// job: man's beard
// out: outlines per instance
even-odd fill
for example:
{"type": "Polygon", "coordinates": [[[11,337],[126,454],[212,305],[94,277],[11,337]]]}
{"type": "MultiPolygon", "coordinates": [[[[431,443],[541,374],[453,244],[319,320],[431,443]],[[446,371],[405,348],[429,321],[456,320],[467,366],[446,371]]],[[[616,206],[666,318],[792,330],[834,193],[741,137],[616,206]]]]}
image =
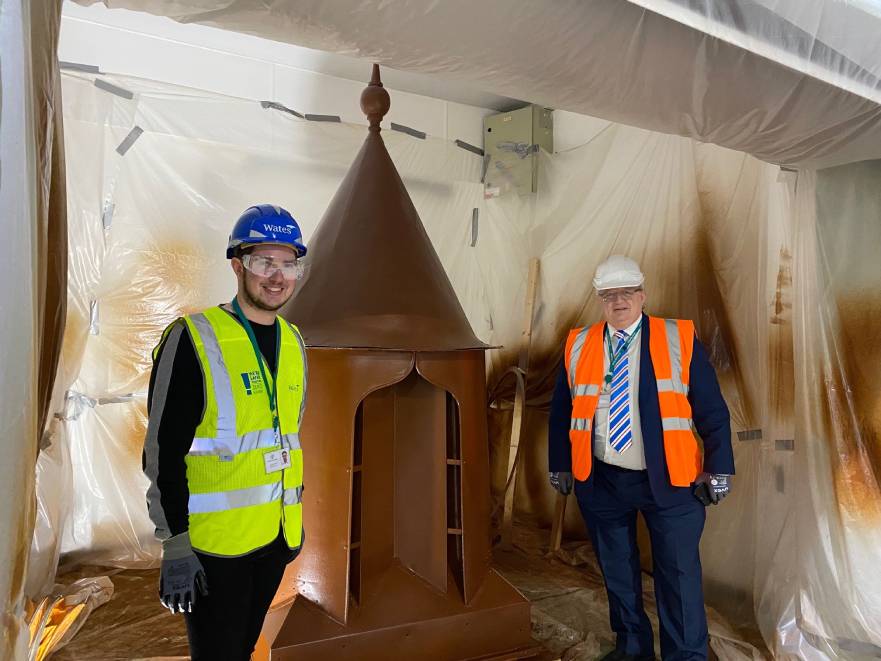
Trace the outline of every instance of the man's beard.
{"type": "Polygon", "coordinates": [[[243,293],[246,300],[251,306],[265,311],[274,312],[278,310],[286,304],[291,298],[293,291],[282,301],[277,305],[271,305],[261,300],[259,296],[260,286],[259,284],[254,285],[246,276],[244,283],[243,293]],[[252,291],[252,287],[256,290],[256,294],[252,291]]]}

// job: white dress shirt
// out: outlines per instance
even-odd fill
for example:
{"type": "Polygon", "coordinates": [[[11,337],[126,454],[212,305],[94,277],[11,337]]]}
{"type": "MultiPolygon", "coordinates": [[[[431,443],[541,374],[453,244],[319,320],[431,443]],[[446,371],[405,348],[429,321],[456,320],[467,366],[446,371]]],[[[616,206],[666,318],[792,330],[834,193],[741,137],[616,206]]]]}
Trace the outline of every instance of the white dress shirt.
{"type": "MultiPolygon", "coordinates": [[[[608,441],[608,424],[611,393],[601,394],[594,418],[594,456],[605,463],[632,470],[642,470],[646,468],[643,439],[641,433],[638,397],[641,337],[634,338],[627,351],[628,363],[629,398],[632,440],[631,445],[620,453],[611,447],[608,441]]],[[[607,324],[603,335],[604,356],[604,366],[603,375],[608,374],[610,362],[609,345],[605,333],[611,333],[613,352],[619,342],[615,336],[616,330],[607,324]]],[[[638,320],[624,330],[628,338],[638,329],[642,321],[642,315],[638,320]]]]}

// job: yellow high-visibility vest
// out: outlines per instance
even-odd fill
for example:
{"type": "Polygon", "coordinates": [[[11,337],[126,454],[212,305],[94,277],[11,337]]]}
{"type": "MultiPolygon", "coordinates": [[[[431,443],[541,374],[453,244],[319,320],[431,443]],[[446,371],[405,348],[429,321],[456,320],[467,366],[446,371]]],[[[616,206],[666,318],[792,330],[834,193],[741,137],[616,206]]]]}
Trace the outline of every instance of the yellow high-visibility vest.
{"type": "MultiPolygon", "coordinates": [[[[244,555],[275,541],[281,527],[288,546],[294,550],[301,545],[303,536],[302,517],[303,464],[299,433],[305,400],[307,369],[304,343],[296,327],[278,317],[277,405],[279,420],[279,435],[275,433],[266,389],[274,384],[264,384],[256,353],[245,330],[237,320],[218,306],[184,318],[202,368],[205,394],[205,410],[185,460],[189,494],[189,532],[193,548],[207,554],[232,557],[244,555]],[[290,458],[290,468],[267,473],[264,454],[286,449],[290,458]]],[[[269,369],[264,365],[266,379],[274,379],[269,369]]]]}

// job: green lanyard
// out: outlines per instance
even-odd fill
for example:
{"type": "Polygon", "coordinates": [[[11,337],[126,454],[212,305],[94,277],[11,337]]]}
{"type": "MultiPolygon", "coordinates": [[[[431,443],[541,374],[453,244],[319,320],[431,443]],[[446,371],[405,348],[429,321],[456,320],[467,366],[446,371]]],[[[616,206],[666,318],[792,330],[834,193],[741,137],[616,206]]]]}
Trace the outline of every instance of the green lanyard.
{"type": "Polygon", "coordinates": [[[624,344],[618,352],[613,352],[611,337],[608,325],[606,327],[606,337],[610,360],[609,369],[605,376],[604,380],[606,384],[610,384],[613,376],[614,370],[620,361],[627,353],[631,344],[640,332],[642,324],[640,324],[632,334],[627,339],[624,344]]]}
{"type": "MultiPolygon", "coordinates": [[[[245,329],[254,350],[264,384],[264,388],[268,397],[270,410],[273,421],[273,427],[277,441],[280,441],[280,428],[276,402],[277,402],[277,378],[273,379],[271,391],[267,377],[263,358],[252,327],[250,322],[244,314],[236,298],[234,298],[231,304],[237,316],[245,329]]],[[[276,366],[278,366],[278,340],[276,346],[276,366]]],[[[278,328],[276,332],[280,332],[278,328]]]]}

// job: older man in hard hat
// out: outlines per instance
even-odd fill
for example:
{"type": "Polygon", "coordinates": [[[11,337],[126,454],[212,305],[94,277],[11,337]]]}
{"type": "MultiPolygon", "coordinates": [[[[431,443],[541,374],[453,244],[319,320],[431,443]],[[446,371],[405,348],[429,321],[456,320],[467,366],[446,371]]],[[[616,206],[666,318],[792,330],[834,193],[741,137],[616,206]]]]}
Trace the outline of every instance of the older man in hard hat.
{"type": "Polygon", "coordinates": [[[147,493],[149,513],[163,547],[159,599],[173,612],[184,612],[193,661],[246,661],[251,657],[267,612],[287,565],[299,552],[303,541],[302,508],[303,461],[299,438],[306,386],[306,353],[299,331],[276,313],[292,296],[301,269],[298,261],[306,252],[299,226],[287,210],[268,204],[248,208],[234,225],[226,252],[238,285],[233,301],[179,318],[166,329],[155,351],[148,401],[149,418],[144,449],[144,469],[151,483],[147,493]]]}
{"type": "Polygon", "coordinates": [[[654,660],[653,631],[643,607],[639,554],[636,532],[637,512],[642,512],[650,534],[663,660],[707,659],[708,635],[703,598],[699,542],[705,524],[705,505],[716,504],[727,495],[734,470],[729,414],[714,371],[690,321],[652,317],[644,314],[644,277],[636,261],[615,254],[598,267],[593,283],[606,321],[571,331],[566,343],[564,361],[553,396],[549,426],[549,468],[551,485],[565,495],[574,489],[607,587],[611,627],[617,636],[616,648],[603,658],[609,661],[654,660]],[[693,427],[703,440],[703,453],[694,436],[693,427]]]}

